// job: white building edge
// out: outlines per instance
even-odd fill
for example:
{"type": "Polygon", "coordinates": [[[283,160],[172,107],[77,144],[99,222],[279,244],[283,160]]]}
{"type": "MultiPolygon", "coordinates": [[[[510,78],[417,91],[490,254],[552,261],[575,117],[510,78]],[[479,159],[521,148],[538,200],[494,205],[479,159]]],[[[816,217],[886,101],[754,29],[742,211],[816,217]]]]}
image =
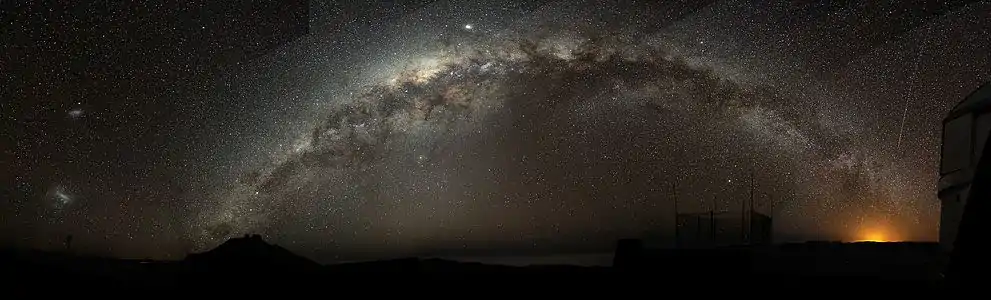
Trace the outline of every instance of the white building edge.
{"type": "Polygon", "coordinates": [[[951,110],[943,121],[943,130],[940,166],[940,177],[937,188],[941,206],[939,241],[941,248],[948,251],[952,249],[970,189],[973,175],[979,161],[985,144],[991,131],[991,83],[987,83],[968,96],[951,110]]]}

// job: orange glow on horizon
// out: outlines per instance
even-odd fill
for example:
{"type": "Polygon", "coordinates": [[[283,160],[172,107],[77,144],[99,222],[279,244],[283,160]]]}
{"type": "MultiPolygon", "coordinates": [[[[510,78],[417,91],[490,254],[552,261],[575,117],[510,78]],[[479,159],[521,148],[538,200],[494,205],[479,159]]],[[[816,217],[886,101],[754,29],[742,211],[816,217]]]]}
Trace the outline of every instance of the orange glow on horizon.
{"type": "Polygon", "coordinates": [[[885,226],[868,226],[861,229],[856,235],[856,238],[852,241],[857,242],[896,242],[901,241],[894,233],[885,226]]]}

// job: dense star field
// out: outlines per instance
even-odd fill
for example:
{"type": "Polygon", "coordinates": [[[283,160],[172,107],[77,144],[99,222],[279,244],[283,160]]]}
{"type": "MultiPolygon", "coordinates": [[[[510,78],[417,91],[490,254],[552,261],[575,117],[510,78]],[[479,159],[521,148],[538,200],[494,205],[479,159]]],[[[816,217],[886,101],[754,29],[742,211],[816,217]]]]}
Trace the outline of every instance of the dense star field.
{"type": "MultiPolygon", "coordinates": [[[[232,237],[255,232],[294,251],[325,260],[468,251],[576,251],[609,249],[615,239],[632,236],[671,240],[676,198],[679,211],[738,210],[752,183],[762,211],[774,214],[777,241],[836,239],[936,240],[939,210],[935,192],[942,115],[991,76],[991,4],[973,0],[925,4],[759,4],[742,1],[673,1],[647,4],[601,1],[506,4],[502,1],[440,2],[393,7],[310,5],[309,32],[255,59],[214,68],[180,71],[159,90],[41,100],[51,79],[26,79],[5,71],[17,88],[2,91],[22,103],[3,103],[4,121],[15,136],[4,150],[4,198],[3,241],[27,247],[56,248],[68,233],[84,251],[124,256],[181,257],[185,252],[206,250],[232,237]],[[54,122],[33,122],[40,113],[54,122]],[[126,118],[126,126],[106,125],[126,118]]],[[[114,74],[101,83],[123,81],[114,74]]]]}

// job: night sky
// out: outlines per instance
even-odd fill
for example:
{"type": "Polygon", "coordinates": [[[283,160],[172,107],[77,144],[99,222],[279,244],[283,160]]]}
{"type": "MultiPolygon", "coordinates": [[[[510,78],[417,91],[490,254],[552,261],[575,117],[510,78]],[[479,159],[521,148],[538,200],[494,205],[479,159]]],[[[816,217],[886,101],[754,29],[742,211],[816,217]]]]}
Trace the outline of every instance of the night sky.
{"type": "Polygon", "coordinates": [[[60,7],[2,5],[0,28],[0,133],[0,241],[9,246],[57,250],[71,233],[76,251],[124,257],[179,258],[249,232],[321,261],[465,252],[553,252],[609,250],[616,238],[643,237],[671,240],[676,197],[680,211],[739,210],[740,199],[749,199],[751,175],[759,201],[774,203],[776,241],[881,239],[933,241],[937,238],[939,205],[935,192],[942,115],[991,76],[991,3],[984,1],[867,1],[855,3],[751,1],[580,1],[503,3],[508,1],[420,1],[379,4],[275,2],[248,8],[194,1],[174,7],[141,1],[121,5],[83,3],[60,7]]]}

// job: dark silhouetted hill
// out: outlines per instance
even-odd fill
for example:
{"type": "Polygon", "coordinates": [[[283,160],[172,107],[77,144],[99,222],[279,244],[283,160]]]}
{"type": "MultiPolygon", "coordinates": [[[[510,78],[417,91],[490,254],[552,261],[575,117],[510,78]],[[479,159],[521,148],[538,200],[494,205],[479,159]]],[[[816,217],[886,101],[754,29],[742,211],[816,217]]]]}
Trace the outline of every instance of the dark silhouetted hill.
{"type": "Polygon", "coordinates": [[[242,238],[232,238],[215,248],[205,252],[188,255],[185,261],[195,267],[224,268],[250,268],[281,269],[293,270],[318,268],[320,264],[298,255],[282,247],[265,242],[260,235],[246,235],[242,238]]]}
{"type": "Polygon", "coordinates": [[[267,243],[257,235],[232,239],[209,251],[193,254],[181,261],[145,261],[86,257],[36,251],[0,251],[0,270],[7,286],[22,287],[50,284],[57,277],[60,287],[75,285],[112,288],[131,287],[149,289],[284,286],[303,288],[333,284],[335,290],[363,286],[369,279],[384,287],[384,282],[405,282],[421,280],[450,284],[483,286],[506,281],[515,283],[509,287],[546,287],[573,288],[579,285],[608,289],[619,288],[713,288],[738,286],[742,284],[812,288],[848,289],[852,292],[903,287],[910,287],[916,290],[940,288],[943,257],[935,243],[808,243],[773,246],[700,249],[641,249],[640,243],[625,241],[616,261],[623,265],[616,267],[590,267],[555,265],[521,267],[459,262],[450,260],[410,258],[329,265],[321,265],[279,246],[267,243]],[[643,286],[630,284],[652,278],[652,284],[643,286]]]}

